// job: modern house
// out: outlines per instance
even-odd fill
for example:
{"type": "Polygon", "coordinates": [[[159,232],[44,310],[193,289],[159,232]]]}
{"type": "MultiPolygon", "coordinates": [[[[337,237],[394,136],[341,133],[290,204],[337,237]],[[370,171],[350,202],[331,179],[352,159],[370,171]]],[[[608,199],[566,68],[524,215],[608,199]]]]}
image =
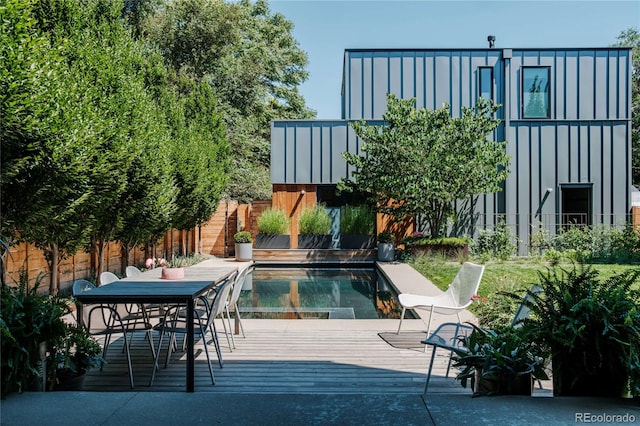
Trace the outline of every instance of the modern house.
{"type": "MultiPolygon", "coordinates": [[[[619,225],[628,220],[631,210],[631,51],[627,48],[490,49],[347,49],[344,54],[342,90],[342,118],[334,120],[278,120],[271,124],[271,179],[273,186],[273,205],[289,210],[292,217],[298,215],[294,205],[312,205],[320,201],[335,207],[346,201],[335,197],[335,185],[352,171],[342,157],[342,151],[361,153],[362,142],[350,127],[350,120],[364,119],[374,124],[381,124],[388,92],[403,98],[415,98],[417,107],[435,109],[448,102],[453,116],[459,116],[462,106],[473,107],[478,97],[490,98],[502,105],[497,117],[503,120],[495,135],[496,140],[507,140],[507,154],[511,157],[511,171],[502,191],[490,194],[480,194],[475,202],[472,226],[467,233],[472,236],[480,229],[491,229],[503,219],[520,241],[520,252],[526,251],[533,232],[544,229],[552,234],[571,223],[594,225],[619,225]]],[[[298,233],[292,220],[292,236],[298,233]]]]}

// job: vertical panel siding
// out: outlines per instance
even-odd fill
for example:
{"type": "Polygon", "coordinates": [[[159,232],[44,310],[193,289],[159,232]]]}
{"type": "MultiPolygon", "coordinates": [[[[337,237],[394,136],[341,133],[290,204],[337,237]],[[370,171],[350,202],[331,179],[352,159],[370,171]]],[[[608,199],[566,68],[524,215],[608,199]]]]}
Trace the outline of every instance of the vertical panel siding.
{"type": "Polygon", "coordinates": [[[373,75],[371,91],[371,96],[373,100],[374,109],[372,118],[381,118],[386,110],[386,96],[389,91],[388,58],[388,54],[377,52],[373,54],[374,67],[373,65],[373,75]]]}
{"type": "Polygon", "coordinates": [[[608,51],[595,51],[594,70],[594,78],[593,82],[594,86],[594,118],[600,120],[608,118],[608,90],[607,90],[609,82],[608,61],[608,51]]]}
{"type": "MultiPolygon", "coordinates": [[[[520,215],[535,215],[547,188],[553,188],[555,193],[547,198],[540,211],[545,215],[560,214],[559,185],[565,183],[587,183],[593,185],[593,209],[595,221],[611,220],[611,214],[623,215],[629,210],[630,148],[630,74],[629,51],[622,49],[513,49],[511,59],[503,60],[499,49],[447,50],[359,50],[345,52],[343,100],[345,118],[355,119],[380,120],[386,108],[386,95],[390,92],[405,98],[415,97],[417,107],[438,108],[449,102],[453,116],[458,116],[462,106],[472,106],[477,97],[478,66],[494,66],[494,99],[505,106],[497,115],[505,121],[495,136],[498,140],[508,140],[507,151],[512,158],[511,173],[505,185],[504,194],[491,194],[479,197],[475,208],[478,213],[505,213],[510,218],[520,215]],[[550,119],[522,120],[522,66],[547,66],[550,70],[550,119]]],[[[342,151],[359,152],[361,143],[345,121],[315,122],[313,131],[292,135],[287,127],[294,126],[309,127],[311,122],[279,122],[272,127],[272,178],[277,182],[304,183],[305,178],[318,183],[334,183],[350,173],[341,155],[342,151]]],[[[519,238],[528,239],[524,219],[518,228],[519,238]]]]}
{"type": "Polygon", "coordinates": [[[595,117],[594,102],[594,90],[595,84],[594,73],[595,51],[581,51],[578,56],[579,72],[579,105],[578,110],[580,119],[592,119],[595,117]]]}
{"type": "Polygon", "coordinates": [[[362,55],[358,54],[350,56],[348,64],[349,66],[349,78],[348,82],[350,96],[349,97],[347,113],[347,117],[363,117],[362,105],[363,99],[362,59],[362,55]]]}

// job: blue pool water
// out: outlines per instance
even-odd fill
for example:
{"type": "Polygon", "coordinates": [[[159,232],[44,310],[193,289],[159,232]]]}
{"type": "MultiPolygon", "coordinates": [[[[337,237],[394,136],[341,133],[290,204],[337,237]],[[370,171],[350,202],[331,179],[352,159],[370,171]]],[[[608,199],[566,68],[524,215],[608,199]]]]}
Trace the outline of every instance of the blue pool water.
{"type": "Polygon", "coordinates": [[[401,311],[394,288],[375,269],[310,269],[300,268],[292,269],[257,268],[246,280],[238,303],[242,318],[283,319],[364,319],[399,318],[401,311]]]}

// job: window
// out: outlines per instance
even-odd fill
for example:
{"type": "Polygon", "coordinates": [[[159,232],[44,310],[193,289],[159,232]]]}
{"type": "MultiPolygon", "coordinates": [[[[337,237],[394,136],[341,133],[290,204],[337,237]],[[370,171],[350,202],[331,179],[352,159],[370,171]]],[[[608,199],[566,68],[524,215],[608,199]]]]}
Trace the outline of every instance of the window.
{"type": "Polygon", "coordinates": [[[591,225],[591,200],[592,186],[589,184],[565,184],[561,185],[562,219],[562,225],[564,229],[569,229],[570,227],[577,226],[591,225]]]}
{"type": "Polygon", "coordinates": [[[478,97],[481,97],[487,100],[493,100],[493,68],[489,67],[479,67],[478,97]]]}
{"type": "Polygon", "coordinates": [[[522,118],[550,118],[550,67],[524,67],[522,70],[522,118]]]}

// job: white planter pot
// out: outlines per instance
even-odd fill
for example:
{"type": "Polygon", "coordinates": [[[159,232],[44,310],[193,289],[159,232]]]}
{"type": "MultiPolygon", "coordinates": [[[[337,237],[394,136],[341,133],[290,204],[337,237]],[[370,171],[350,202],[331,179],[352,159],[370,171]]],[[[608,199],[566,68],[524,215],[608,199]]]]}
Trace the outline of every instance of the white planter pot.
{"type": "Polygon", "coordinates": [[[252,260],[252,243],[235,243],[235,256],[237,261],[247,261],[252,260]]]}

